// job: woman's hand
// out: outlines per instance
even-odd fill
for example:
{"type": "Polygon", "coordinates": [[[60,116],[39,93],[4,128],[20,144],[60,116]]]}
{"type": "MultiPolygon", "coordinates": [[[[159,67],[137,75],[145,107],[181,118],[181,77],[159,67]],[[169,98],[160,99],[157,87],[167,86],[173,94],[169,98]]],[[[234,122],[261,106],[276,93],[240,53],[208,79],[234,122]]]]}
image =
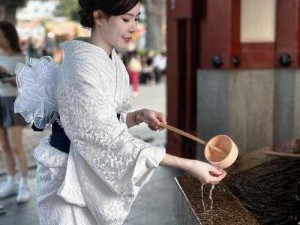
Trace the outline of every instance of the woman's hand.
{"type": "Polygon", "coordinates": [[[188,174],[189,173],[196,178],[202,183],[204,184],[208,183],[215,184],[219,183],[226,175],[227,174],[223,169],[219,169],[207,163],[196,160],[192,160],[192,161],[187,170],[188,174]]]}
{"type": "Polygon", "coordinates": [[[134,112],[135,116],[135,121],[137,125],[143,122],[147,123],[149,128],[154,131],[165,129],[160,126],[162,124],[166,124],[166,118],[164,114],[163,113],[148,109],[142,109],[134,112]]]}
{"type": "Polygon", "coordinates": [[[161,160],[160,165],[163,166],[173,167],[181,169],[189,173],[197,179],[202,183],[207,183],[216,184],[220,182],[226,175],[226,172],[222,169],[218,169],[215,167],[207,163],[201,161],[182,158],[178,157],[168,154],[166,154],[164,158],[161,160]]]}

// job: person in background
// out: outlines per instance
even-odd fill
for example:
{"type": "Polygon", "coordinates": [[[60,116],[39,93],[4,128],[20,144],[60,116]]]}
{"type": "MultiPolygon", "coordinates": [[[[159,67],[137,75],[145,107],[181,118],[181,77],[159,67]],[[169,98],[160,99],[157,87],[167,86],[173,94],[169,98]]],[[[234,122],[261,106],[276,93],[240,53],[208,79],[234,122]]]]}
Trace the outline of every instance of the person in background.
{"type": "Polygon", "coordinates": [[[28,40],[27,53],[28,60],[30,58],[39,58],[40,56],[37,48],[36,47],[36,40],[35,42],[34,38],[30,37],[28,40]]]}
{"type": "Polygon", "coordinates": [[[154,60],[153,65],[154,63],[155,79],[157,84],[160,83],[162,76],[163,72],[164,74],[166,69],[167,64],[167,60],[166,53],[164,52],[160,53],[158,53],[154,58],[154,60]]]}
{"type": "Polygon", "coordinates": [[[0,215],[2,215],[6,213],[6,211],[3,205],[0,205],[0,215]]]}
{"type": "Polygon", "coordinates": [[[42,56],[49,56],[53,57],[54,45],[53,40],[46,35],[43,42],[42,47],[42,56]]]}
{"type": "Polygon", "coordinates": [[[135,97],[137,97],[139,93],[139,77],[142,70],[142,66],[140,60],[138,56],[137,51],[133,51],[131,54],[131,57],[129,61],[127,69],[128,69],[128,73],[129,73],[132,85],[133,95],[135,97]]]}
{"type": "Polygon", "coordinates": [[[155,84],[155,76],[154,71],[153,60],[151,56],[147,56],[143,61],[142,66],[142,70],[141,75],[140,75],[143,80],[143,83],[152,85],[155,84]]]}
{"type": "Polygon", "coordinates": [[[2,79],[0,83],[0,139],[4,161],[6,166],[7,178],[6,182],[0,186],[0,199],[12,195],[17,194],[17,203],[23,203],[28,201],[30,197],[30,191],[27,184],[28,165],[26,155],[23,148],[22,139],[22,130],[26,123],[22,116],[14,113],[14,104],[17,94],[16,82],[14,77],[16,65],[20,62],[25,63],[25,57],[22,53],[20,48],[18,35],[14,25],[6,21],[0,21],[0,73],[2,74],[2,78],[6,75],[10,76],[10,79],[2,79]],[[16,164],[18,167],[20,176],[18,181],[18,186],[17,188],[16,171],[16,164]]]}

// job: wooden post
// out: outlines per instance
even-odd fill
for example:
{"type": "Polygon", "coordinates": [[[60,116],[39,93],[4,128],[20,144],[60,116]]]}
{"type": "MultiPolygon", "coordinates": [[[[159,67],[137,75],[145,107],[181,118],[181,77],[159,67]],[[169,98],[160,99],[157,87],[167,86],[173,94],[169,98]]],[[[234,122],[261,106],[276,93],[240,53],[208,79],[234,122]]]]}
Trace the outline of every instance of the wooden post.
{"type": "MultiPolygon", "coordinates": [[[[167,13],[168,17],[167,24],[167,52],[168,62],[167,75],[168,79],[167,86],[167,95],[168,101],[167,105],[168,121],[169,124],[193,134],[196,134],[196,98],[195,94],[196,90],[196,70],[198,67],[196,58],[199,51],[197,48],[197,39],[195,39],[195,33],[199,32],[197,25],[192,21],[195,16],[195,0],[167,0],[167,13]]],[[[167,151],[170,153],[175,155],[193,158],[195,155],[195,150],[196,144],[174,133],[168,132],[167,141],[167,151]]]]}
{"type": "Polygon", "coordinates": [[[300,22],[300,2],[297,0],[277,0],[277,9],[276,32],[276,53],[275,64],[277,68],[283,67],[285,66],[280,63],[280,59],[284,54],[288,54],[291,58],[291,64],[286,66],[290,68],[298,68],[300,64],[300,28],[299,30],[300,22]]]}

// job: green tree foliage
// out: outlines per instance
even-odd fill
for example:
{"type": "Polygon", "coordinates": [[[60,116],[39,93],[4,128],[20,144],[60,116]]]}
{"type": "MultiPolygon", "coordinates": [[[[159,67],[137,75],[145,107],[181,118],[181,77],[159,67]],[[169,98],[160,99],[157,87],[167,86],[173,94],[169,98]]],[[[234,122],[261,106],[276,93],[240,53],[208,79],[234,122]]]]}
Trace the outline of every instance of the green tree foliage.
{"type": "Polygon", "coordinates": [[[26,4],[27,0],[0,0],[0,6],[3,6],[5,10],[5,12],[4,19],[5,19],[13,23],[17,22],[16,21],[16,12],[17,8],[22,7],[26,4]]]}
{"type": "Polygon", "coordinates": [[[57,14],[59,16],[63,16],[68,17],[73,20],[77,20],[79,19],[78,14],[79,9],[78,0],[59,0],[60,4],[59,11],[57,14]]]}
{"type": "MultiPolygon", "coordinates": [[[[145,5],[146,9],[146,30],[147,28],[146,38],[147,48],[157,50],[161,50],[163,43],[163,35],[162,31],[163,19],[166,15],[166,0],[140,0],[145,5]]],[[[74,20],[79,20],[78,13],[79,9],[78,0],[59,0],[60,4],[59,12],[57,12],[57,16],[65,16],[70,18],[74,20]]],[[[6,0],[9,1],[11,0],[6,0]]]]}
{"type": "Polygon", "coordinates": [[[142,2],[144,2],[146,9],[146,30],[147,28],[146,37],[146,47],[150,49],[158,50],[158,51],[162,50],[163,44],[163,35],[162,28],[165,16],[166,16],[166,0],[145,0],[142,2]]]}

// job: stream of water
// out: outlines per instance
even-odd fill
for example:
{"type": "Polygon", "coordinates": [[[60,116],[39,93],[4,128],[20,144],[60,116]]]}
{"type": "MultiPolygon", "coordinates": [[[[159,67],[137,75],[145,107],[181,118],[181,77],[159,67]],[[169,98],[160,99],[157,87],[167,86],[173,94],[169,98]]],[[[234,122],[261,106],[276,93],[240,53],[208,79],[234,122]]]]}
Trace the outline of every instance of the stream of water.
{"type": "MultiPolygon", "coordinates": [[[[213,185],[212,183],[209,191],[209,195],[208,197],[210,201],[210,205],[209,210],[212,210],[213,208],[213,191],[215,187],[214,183],[213,185]]],[[[206,184],[202,184],[201,187],[201,197],[203,210],[204,212],[206,211],[204,199],[204,185],[206,184]]]]}

